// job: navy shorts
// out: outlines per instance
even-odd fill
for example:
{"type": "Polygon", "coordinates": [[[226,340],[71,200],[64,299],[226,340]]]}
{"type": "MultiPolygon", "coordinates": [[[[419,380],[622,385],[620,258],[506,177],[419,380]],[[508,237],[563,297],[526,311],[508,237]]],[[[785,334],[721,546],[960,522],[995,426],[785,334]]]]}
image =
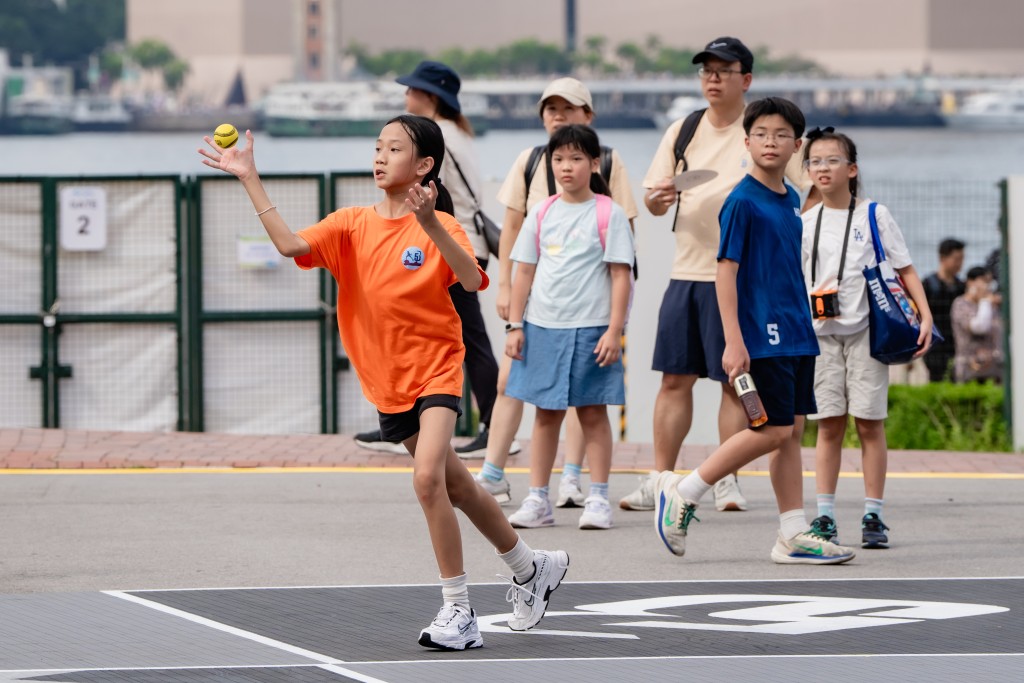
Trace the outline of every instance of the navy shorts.
{"type": "Polygon", "coordinates": [[[750,372],[768,417],[766,425],[779,426],[793,426],[796,415],[806,416],[817,412],[814,394],[815,356],[794,356],[792,357],[774,357],[754,359],[750,360],[750,372]]]}
{"type": "Polygon", "coordinates": [[[652,364],[652,369],[663,373],[709,377],[717,381],[728,382],[728,376],[722,367],[722,358],[725,347],[725,342],[714,282],[700,282],[671,279],[661,305],[652,364]]]}
{"type": "Polygon", "coordinates": [[[389,414],[378,411],[378,415],[382,440],[387,442],[400,443],[418,433],[420,429],[419,419],[421,414],[425,409],[433,407],[444,407],[453,410],[458,416],[462,416],[461,397],[450,395],[431,395],[418,398],[415,402],[413,408],[405,412],[389,414]]]}

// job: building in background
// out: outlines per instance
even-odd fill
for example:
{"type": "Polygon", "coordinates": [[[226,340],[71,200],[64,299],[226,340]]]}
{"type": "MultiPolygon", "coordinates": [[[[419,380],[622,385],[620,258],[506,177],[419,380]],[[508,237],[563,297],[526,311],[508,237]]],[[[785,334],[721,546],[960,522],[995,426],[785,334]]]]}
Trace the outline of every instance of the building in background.
{"type": "MultiPolygon", "coordinates": [[[[237,73],[241,72],[250,99],[258,99],[274,84],[285,81],[335,80],[344,76],[343,53],[357,43],[371,50],[420,49],[430,53],[447,48],[489,49],[527,38],[564,45],[567,16],[562,3],[549,0],[481,3],[477,0],[440,0],[431,4],[415,0],[390,0],[387,4],[336,0],[181,0],[170,2],[127,0],[127,39],[132,44],[151,37],[166,43],[192,67],[184,88],[188,96],[219,104],[223,101],[237,73]]],[[[576,0],[577,37],[604,36],[610,50],[623,42],[645,43],[652,39],[672,47],[699,47],[717,35],[737,35],[752,47],[765,47],[775,56],[795,54],[818,62],[831,72],[851,76],[890,76],[906,74],[1024,76],[1024,46],[1017,28],[1024,23],[1024,3],[1019,0],[984,0],[970,4],[957,0],[861,0],[855,5],[829,8],[799,0],[738,0],[709,12],[700,0],[633,0],[627,4],[576,0]]]]}

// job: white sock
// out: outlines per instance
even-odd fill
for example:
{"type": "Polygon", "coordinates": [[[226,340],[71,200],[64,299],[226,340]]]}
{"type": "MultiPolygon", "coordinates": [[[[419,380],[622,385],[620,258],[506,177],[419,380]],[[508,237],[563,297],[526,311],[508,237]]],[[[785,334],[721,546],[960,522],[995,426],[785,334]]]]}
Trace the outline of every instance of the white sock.
{"type": "Polygon", "coordinates": [[[505,553],[496,553],[508,566],[519,583],[524,583],[533,577],[535,571],[534,562],[534,551],[519,537],[516,545],[509,551],[505,553]]]}
{"type": "Polygon", "coordinates": [[[713,486],[702,479],[697,470],[694,470],[681,481],[677,486],[677,491],[683,499],[694,503],[699,502],[701,498],[713,486]]]}
{"type": "Polygon", "coordinates": [[[444,604],[453,603],[469,609],[469,601],[467,579],[467,574],[464,573],[458,576],[449,578],[440,577],[444,604]]]}
{"type": "Polygon", "coordinates": [[[810,528],[806,518],[803,508],[784,512],[779,515],[780,529],[783,538],[790,539],[798,534],[808,530],[810,528]]]}

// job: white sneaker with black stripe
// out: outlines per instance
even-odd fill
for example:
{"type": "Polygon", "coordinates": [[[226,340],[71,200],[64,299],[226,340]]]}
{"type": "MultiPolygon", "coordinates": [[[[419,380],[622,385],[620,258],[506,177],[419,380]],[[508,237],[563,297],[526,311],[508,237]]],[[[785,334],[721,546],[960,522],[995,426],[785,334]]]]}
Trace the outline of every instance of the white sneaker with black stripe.
{"type": "Polygon", "coordinates": [[[479,630],[475,611],[454,603],[446,603],[442,608],[429,626],[421,631],[418,642],[423,647],[445,650],[463,650],[482,647],[483,641],[479,630]]]}
{"type": "Polygon", "coordinates": [[[561,550],[552,551],[534,550],[534,575],[522,585],[514,578],[510,580],[511,584],[505,599],[513,604],[513,613],[508,622],[510,629],[516,631],[525,631],[535,626],[543,617],[553,591],[557,589],[565,575],[569,564],[568,554],[561,550]]]}

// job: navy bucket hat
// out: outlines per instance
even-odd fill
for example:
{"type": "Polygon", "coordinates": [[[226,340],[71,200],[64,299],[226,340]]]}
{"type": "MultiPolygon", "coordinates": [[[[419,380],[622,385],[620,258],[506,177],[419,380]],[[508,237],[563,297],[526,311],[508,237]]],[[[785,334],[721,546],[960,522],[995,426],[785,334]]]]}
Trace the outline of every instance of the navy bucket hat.
{"type": "Polygon", "coordinates": [[[456,112],[461,114],[461,107],[457,97],[461,84],[460,78],[450,67],[442,63],[433,61],[422,61],[411,74],[397,78],[397,83],[433,94],[456,112]]]}

